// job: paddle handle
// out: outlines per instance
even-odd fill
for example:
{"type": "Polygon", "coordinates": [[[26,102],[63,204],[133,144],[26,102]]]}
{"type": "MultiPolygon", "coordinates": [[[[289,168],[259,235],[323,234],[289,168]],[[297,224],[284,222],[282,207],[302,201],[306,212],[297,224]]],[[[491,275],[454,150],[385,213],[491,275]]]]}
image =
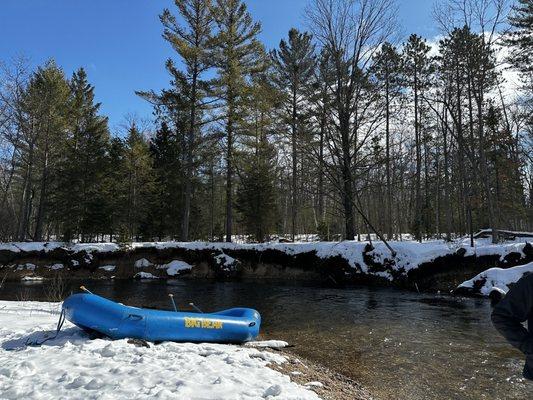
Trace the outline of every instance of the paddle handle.
{"type": "Polygon", "coordinates": [[[193,303],[192,302],[188,304],[190,305],[190,306],[194,308],[194,309],[200,313],[203,313],[203,311],[193,303]]]}
{"type": "Polygon", "coordinates": [[[177,308],[175,303],[173,294],[169,294],[169,296],[171,299],[171,301],[173,305],[175,312],[178,312],[177,308]]]}
{"type": "Polygon", "coordinates": [[[93,293],[89,291],[86,287],[82,285],[81,287],[80,285],[80,288],[81,290],[86,292],[90,294],[91,294],[93,293]]]}

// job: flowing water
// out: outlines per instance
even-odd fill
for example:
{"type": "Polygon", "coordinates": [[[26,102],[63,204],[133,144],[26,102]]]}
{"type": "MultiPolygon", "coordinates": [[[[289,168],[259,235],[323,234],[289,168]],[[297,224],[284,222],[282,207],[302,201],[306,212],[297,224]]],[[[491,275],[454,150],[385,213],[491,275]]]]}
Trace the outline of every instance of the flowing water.
{"type": "MultiPolygon", "coordinates": [[[[490,305],[487,300],[458,298],[415,293],[385,288],[358,287],[338,289],[306,284],[248,282],[228,283],[197,281],[94,281],[85,283],[93,292],[130,305],[158,308],[171,309],[168,294],[173,292],[177,304],[189,309],[188,303],[192,302],[205,311],[238,306],[255,307],[262,315],[262,332],[264,337],[285,340],[294,345],[294,352],[328,366],[359,381],[379,399],[491,399],[533,399],[533,383],[526,382],[521,378],[522,356],[500,337],[490,323],[490,305]]],[[[8,283],[0,291],[0,300],[46,300],[44,283],[8,283]]]]}

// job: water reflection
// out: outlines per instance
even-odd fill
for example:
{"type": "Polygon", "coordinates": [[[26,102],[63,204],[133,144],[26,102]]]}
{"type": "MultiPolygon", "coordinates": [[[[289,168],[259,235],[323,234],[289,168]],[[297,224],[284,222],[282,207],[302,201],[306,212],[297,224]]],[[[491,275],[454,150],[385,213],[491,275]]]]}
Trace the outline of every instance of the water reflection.
{"type": "MultiPolygon", "coordinates": [[[[363,287],[336,289],[303,284],[264,283],[254,282],[226,283],[187,281],[175,280],[167,283],[158,281],[137,282],[125,281],[101,281],[85,283],[95,293],[136,306],[172,309],[168,294],[172,292],[179,307],[190,310],[188,303],[192,301],[202,309],[208,311],[235,306],[246,306],[258,309],[263,316],[263,335],[286,340],[295,345],[294,350],[307,357],[319,361],[360,381],[381,399],[521,399],[532,398],[533,386],[521,378],[521,355],[508,346],[493,329],[489,320],[490,306],[488,301],[416,294],[399,290],[363,287]]],[[[44,299],[43,284],[6,283],[0,295],[2,299],[16,300],[24,290],[25,298],[44,299]]],[[[73,282],[72,289],[80,285],[73,282]]]]}

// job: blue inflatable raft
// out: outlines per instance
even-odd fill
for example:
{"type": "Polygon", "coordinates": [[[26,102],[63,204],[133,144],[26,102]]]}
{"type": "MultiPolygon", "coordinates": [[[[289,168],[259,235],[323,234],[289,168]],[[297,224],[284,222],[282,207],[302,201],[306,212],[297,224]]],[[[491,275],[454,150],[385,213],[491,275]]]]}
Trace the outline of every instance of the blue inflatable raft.
{"type": "Polygon", "coordinates": [[[91,293],[82,293],[69,296],[63,303],[63,310],[65,318],[79,327],[87,331],[95,331],[115,339],[132,338],[155,342],[162,341],[197,342],[240,343],[252,340],[258,335],[261,321],[259,313],[253,309],[245,308],[234,308],[213,313],[177,312],[146,309],[127,306],[117,303],[91,293]]]}

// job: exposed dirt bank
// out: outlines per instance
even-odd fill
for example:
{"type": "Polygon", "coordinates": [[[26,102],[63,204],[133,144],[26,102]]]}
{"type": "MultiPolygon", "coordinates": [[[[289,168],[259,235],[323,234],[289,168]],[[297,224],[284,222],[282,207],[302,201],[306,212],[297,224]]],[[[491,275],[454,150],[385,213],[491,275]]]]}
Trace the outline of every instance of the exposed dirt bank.
{"type": "Polygon", "coordinates": [[[391,285],[422,291],[451,291],[464,281],[489,268],[496,267],[507,268],[533,261],[533,246],[528,242],[491,245],[481,241],[473,248],[457,243],[452,245],[441,242],[416,243],[410,242],[391,243],[398,251],[394,256],[379,242],[374,244],[357,242],[244,245],[194,242],[190,243],[145,243],[126,248],[113,244],[99,244],[67,245],[58,243],[26,244],[0,244],[0,280],[51,278],[59,274],[73,278],[92,279],[131,279],[162,278],[235,280],[248,278],[259,279],[305,280],[326,282],[333,285],[358,284],[391,285]]]}

